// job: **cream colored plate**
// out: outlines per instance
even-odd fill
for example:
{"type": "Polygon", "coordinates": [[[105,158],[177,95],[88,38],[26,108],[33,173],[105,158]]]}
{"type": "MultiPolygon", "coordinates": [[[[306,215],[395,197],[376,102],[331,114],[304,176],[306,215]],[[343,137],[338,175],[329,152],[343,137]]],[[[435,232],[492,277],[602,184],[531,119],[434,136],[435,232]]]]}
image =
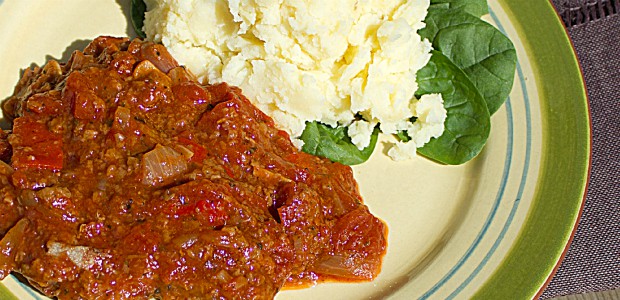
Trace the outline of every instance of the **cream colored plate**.
{"type": "MultiPolygon", "coordinates": [[[[547,136],[556,122],[548,117],[552,109],[550,92],[551,76],[540,72],[549,63],[534,58],[540,47],[530,43],[532,27],[527,25],[525,9],[514,9],[516,3],[532,8],[542,4],[527,4],[531,1],[497,1],[491,1],[492,14],[484,18],[506,33],[515,43],[519,60],[518,70],[510,100],[492,118],[492,130],[487,146],[478,158],[462,166],[443,166],[421,158],[405,163],[394,163],[385,156],[381,145],[368,163],[354,168],[361,192],[372,212],[387,222],[389,229],[388,250],[381,273],[374,282],[349,284],[335,283],[320,284],[310,289],[282,291],[276,299],[351,299],[392,297],[402,299],[427,299],[468,298],[476,293],[491,293],[531,298],[544,283],[559,259],[572,231],[582,199],[589,151],[579,151],[578,155],[558,151],[557,155],[564,158],[572,157],[578,164],[575,177],[564,179],[565,183],[574,186],[565,200],[570,205],[549,221],[539,221],[539,209],[554,205],[544,194],[562,194],[550,187],[549,172],[564,172],[557,166],[546,144],[553,143],[547,136]],[[524,261],[519,271],[513,268],[521,257],[530,258],[535,264],[524,261]],[[538,233],[545,237],[539,244],[526,242],[538,233]],[[537,251],[549,251],[539,259],[537,251]],[[550,222],[563,225],[556,229],[550,222]],[[512,294],[511,289],[520,290],[512,294]]],[[[42,65],[49,59],[66,60],[74,49],[81,49],[97,35],[135,36],[128,19],[129,1],[75,0],[29,1],[6,0],[0,6],[0,98],[8,97],[20,77],[20,70],[33,64],[42,65]]],[[[582,82],[570,101],[575,101],[579,115],[577,125],[585,128],[576,136],[567,138],[571,146],[580,149],[589,147],[587,119],[582,82]]],[[[533,10],[533,14],[550,22],[550,38],[566,48],[568,44],[548,3],[533,10]]],[[[10,291],[20,299],[41,298],[10,276],[3,282],[10,291]]],[[[569,62],[563,76],[580,79],[572,52],[568,47],[564,55],[569,62]]]]}

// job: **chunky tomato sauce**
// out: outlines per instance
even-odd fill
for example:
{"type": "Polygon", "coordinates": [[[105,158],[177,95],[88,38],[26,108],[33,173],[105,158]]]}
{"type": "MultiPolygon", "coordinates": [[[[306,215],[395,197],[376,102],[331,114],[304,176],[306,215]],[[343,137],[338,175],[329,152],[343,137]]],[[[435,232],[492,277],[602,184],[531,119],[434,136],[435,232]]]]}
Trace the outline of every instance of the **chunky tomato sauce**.
{"type": "Polygon", "coordinates": [[[300,152],[291,143],[288,135],[274,126],[274,122],[250,103],[237,88],[223,84],[201,86],[160,44],[101,36],[63,65],[52,60],[43,67],[25,71],[12,96],[3,103],[4,115],[13,126],[10,131],[0,131],[0,175],[2,199],[0,205],[0,279],[16,271],[44,294],[62,299],[127,298],[185,299],[190,298],[234,299],[271,298],[283,287],[309,284],[325,278],[350,281],[371,280],[378,274],[386,247],[386,226],[364,205],[349,167],[300,152]]]}

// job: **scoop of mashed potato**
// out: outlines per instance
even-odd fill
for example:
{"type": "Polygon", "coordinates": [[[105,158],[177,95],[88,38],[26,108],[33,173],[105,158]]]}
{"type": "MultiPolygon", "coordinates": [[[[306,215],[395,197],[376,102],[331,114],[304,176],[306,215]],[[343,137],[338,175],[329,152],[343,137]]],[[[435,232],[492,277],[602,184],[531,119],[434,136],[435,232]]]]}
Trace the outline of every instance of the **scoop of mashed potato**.
{"type": "Polygon", "coordinates": [[[148,39],[163,43],[175,57],[202,80],[211,83],[226,82],[240,87],[248,98],[263,111],[273,117],[280,127],[288,132],[300,148],[303,143],[297,139],[304,130],[306,121],[317,121],[334,126],[348,125],[352,140],[360,149],[368,145],[373,127],[378,123],[383,134],[391,134],[405,130],[417,144],[405,146],[398,143],[391,156],[397,160],[415,156],[415,148],[423,146],[417,142],[441,135],[446,114],[440,96],[429,97],[431,104],[426,104],[425,118],[420,117],[418,101],[413,95],[417,89],[416,72],[430,60],[431,44],[416,33],[423,26],[430,0],[338,0],[146,0],[147,10],[144,29],[148,39]],[[428,114],[433,125],[425,124],[428,114]],[[415,124],[410,122],[411,117],[417,117],[415,124]]]}

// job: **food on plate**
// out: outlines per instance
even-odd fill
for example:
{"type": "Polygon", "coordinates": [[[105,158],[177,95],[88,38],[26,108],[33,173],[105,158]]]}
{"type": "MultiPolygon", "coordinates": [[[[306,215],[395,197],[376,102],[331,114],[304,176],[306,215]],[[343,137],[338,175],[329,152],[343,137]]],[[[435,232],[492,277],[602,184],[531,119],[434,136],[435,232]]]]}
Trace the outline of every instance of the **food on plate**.
{"type": "Polygon", "coordinates": [[[445,164],[462,164],[477,156],[484,147],[490,131],[490,116],[500,108],[511,92],[516,66],[516,52],[510,40],[494,27],[479,18],[489,12],[486,0],[457,1],[453,0],[378,1],[226,1],[204,0],[179,1],[161,0],[133,0],[134,26],[148,39],[162,43],[200,78],[211,83],[224,81],[240,86],[255,104],[269,115],[291,135],[295,144],[304,151],[351,165],[365,162],[375,149],[379,132],[383,133],[389,156],[396,160],[410,159],[419,153],[445,164]]]}
{"type": "Polygon", "coordinates": [[[486,143],[491,127],[490,118],[506,101],[512,89],[517,62],[516,51],[510,39],[492,25],[479,18],[488,13],[486,0],[461,1],[457,0],[433,0],[425,21],[427,26],[418,32],[432,43],[434,50],[429,63],[417,73],[417,79],[420,88],[415,94],[442,93],[447,111],[444,133],[417,150],[422,155],[446,164],[461,164],[474,158],[481,152],[486,143]]]}
{"type": "Polygon", "coordinates": [[[124,38],[98,37],[81,52],[76,50],[66,64],[51,60],[43,67],[26,70],[12,96],[3,103],[3,113],[12,125],[11,131],[0,131],[0,176],[3,199],[0,203],[0,279],[16,271],[45,295],[62,299],[129,298],[222,298],[235,299],[272,298],[282,287],[309,284],[326,279],[354,281],[371,280],[377,276],[386,247],[386,225],[364,205],[350,167],[299,151],[291,142],[288,134],[276,128],[272,119],[253,106],[238,88],[222,83],[201,86],[184,67],[179,65],[162,45],[124,38]]]}
{"type": "MultiPolygon", "coordinates": [[[[269,115],[301,145],[300,137],[308,122],[318,121],[331,126],[347,125],[351,141],[359,150],[369,146],[374,128],[378,126],[384,134],[394,134],[404,130],[415,136],[412,142],[419,148],[430,139],[441,135],[446,114],[440,94],[426,95],[419,100],[413,96],[417,89],[416,74],[430,59],[431,44],[416,33],[423,26],[429,4],[426,0],[406,1],[393,0],[380,2],[366,1],[229,1],[197,0],[189,1],[147,0],[144,29],[149,39],[162,43],[184,64],[202,79],[210,83],[227,82],[240,87],[260,109],[269,115]]],[[[416,155],[414,148],[410,155],[416,155]]]]}

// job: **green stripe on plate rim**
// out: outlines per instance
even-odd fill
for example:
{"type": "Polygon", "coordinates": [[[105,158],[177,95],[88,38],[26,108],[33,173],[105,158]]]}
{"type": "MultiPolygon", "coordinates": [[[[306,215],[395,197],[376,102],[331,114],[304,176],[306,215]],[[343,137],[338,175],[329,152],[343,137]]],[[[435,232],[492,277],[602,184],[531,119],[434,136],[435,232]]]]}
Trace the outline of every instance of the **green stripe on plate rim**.
{"type": "MultiPolygon", "coordinates": [[[[2,284],[0,284],[0,299],[7,300],[19,300],[2,284]]],[[[1,1],[0,3],[1,5],[1,1]]]]}
{"type": "Polygon", "coordinates": [[[550,2],[546,1],[516,0],[500,0],[499,2],[522,37],[535,73],[544,80],[535,82],[540,94],[541,110],[543,121],[543,144],[540,174],[533,202],[518,239],[502,263],[492,276],[474,295],[473,299],[532,299],[544,287],[560,260],[571,238],[580,214],[586,187],[590,161],[590,121],[585,86],[574,51],[564,28],[550,2]]]}

